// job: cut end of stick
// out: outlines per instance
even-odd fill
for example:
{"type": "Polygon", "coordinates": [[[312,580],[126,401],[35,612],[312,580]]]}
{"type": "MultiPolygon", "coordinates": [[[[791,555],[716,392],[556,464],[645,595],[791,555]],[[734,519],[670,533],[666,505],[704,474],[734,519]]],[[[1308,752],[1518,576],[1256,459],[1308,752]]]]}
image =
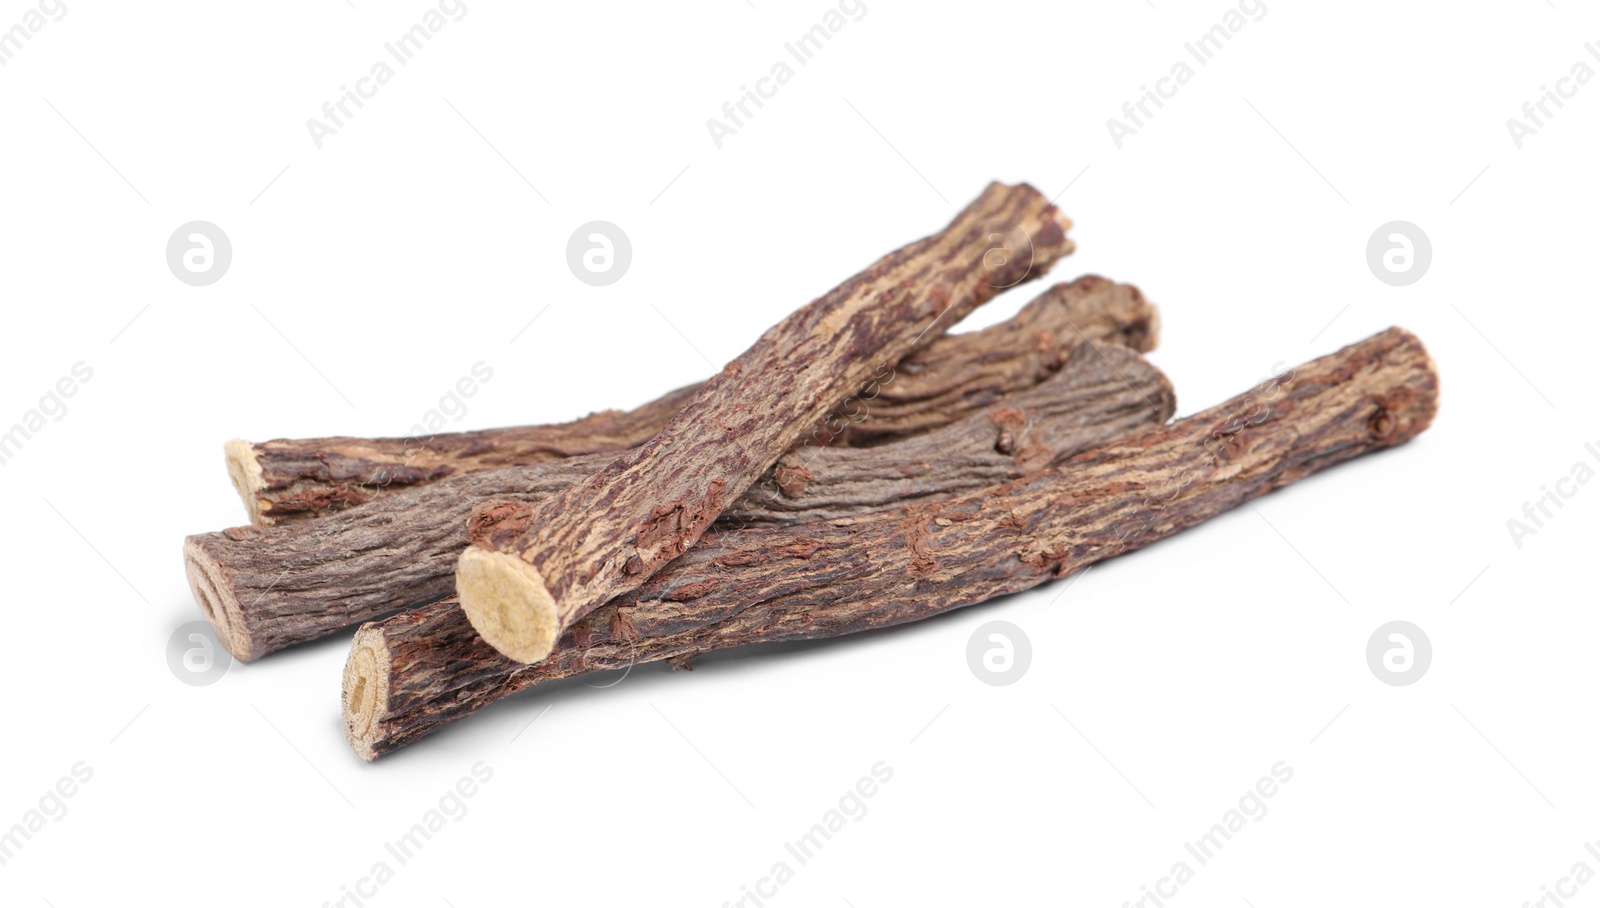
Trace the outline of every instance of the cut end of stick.
{"type": "Polygon", "coordinates": [[[549,655],[561,630],[555,601],[537,570],[529,563],[514,555],[472,546],[464,550],[457,564],[456,585],[461,607],[482,639],[508,658],[524,663],[537,663],[549,655]]]}
{"type": "Polygon", "coordinates": [[[251,443],[241,439],[233,439],[224,444],[224,449],[229,477],[242,499],[252,523],[259,526],[268,526],[274,523],[273,519],[266,515],[264,508],[270,507],[270,503],[264,504],[259,493],[265,488],[262,466],[251,443]]]}
{"type": "Polygon", "coordinates": [[[197,544],[194,536],[185,541],[184,552],[185,572],[195,599],[218,641],[236,658],[243,662],[253,661],[256,657],[238,598],[220,564],[197,544]]]}
{"type": "Polygon", "coordinates": [[[1145,300],[1141,292],[1136,288],[1132,288],[1139,301],[1146,306],[1146,311],[1148,315],[1143,336],[1139,343],[1130,345],[1137,353],[1148,353],[1156,349],[1160,345],[1162,325],[1159,307],[1145,300]]]}
{"type": "Polygon", "coordinates": [[[382,737],[380,721],[388,710],[390,667],[390,657],[381,632],[369,626],[363,626],[355,635],[343,674],[341,709],[349,745],[364,761],[372,762],[380,754],[375,745],[382,737]]]}

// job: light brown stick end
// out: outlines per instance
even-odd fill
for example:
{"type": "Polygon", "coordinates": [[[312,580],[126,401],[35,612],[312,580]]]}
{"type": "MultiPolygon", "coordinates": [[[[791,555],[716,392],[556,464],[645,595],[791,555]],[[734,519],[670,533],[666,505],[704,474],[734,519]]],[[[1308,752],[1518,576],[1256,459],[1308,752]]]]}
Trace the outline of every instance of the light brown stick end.
{"type": "Polygon", "coordinates": [[[1147,302],[1137,288],[1133,288],[1138,298],[1147,308],[1148,318],[1144,341],[1135,352],[1147,353],[1156,349],[1160,345],[1162,324],[1159,306],[1147,302]]]}
{"type": "Polygon", "coordinates": [[[264,504],[259,494],[265,487],[262,466],[251,443],[241,439],[234,439],[225,443],[224,449],[229,477],[242,500],[252,523],[259,526],[271,526],[275,521],[265,513],[265,508],[270,507],[270,503],[264,504]]]}
{"type": "Polygon", "coordinates": [[[356,632],[343,674],[341,707],[348,743],[361,759],[371,762],[378,756],[376,745],[382,736],[381,720],[388,711],[390,671],[390,657],[381,632],[368,626],[364,626],[356,632]]]}
{"type": "Polygon", "coordinates": [[[549,655],[561,630],[555,601],[538,571],[529,563],[514,555],[472,546],[464,550],[457,564],[456,585],[461,607],[480,636],[504,656],[523,663],[537,663],[549,655]]]}
{"type": "Polygon", "coordinates": [[[253,645],[236,592],[219,563],[196,542],[198,536],[185,539],[183,554],[186,575],[195,599],[218,641],[236,658],[243,662],[253,661],[259,655],[253,651],[253,645]]]}

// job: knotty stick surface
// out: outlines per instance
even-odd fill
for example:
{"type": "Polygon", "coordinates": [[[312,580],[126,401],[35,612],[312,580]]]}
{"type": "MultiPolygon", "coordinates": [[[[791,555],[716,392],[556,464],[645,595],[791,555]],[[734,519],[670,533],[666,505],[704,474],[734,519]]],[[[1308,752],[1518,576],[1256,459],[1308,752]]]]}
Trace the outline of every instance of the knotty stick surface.
{"type": "MultiPolygon", "coordinates": [[[[1436,411],[1438,387],[1433,363],[1418,339],[1401,329],[1391,329],[1286,374],[1237,398],[1169,425],[1116,439],[1039,473],[989,491],[861,519],[747,530],[708,538],[638,589],[596,610],[565,632],[550,658],[529,666],[505,658],[480,638],[452,599],[367,624],[357,632],[345,670],[342,705],[349,741],[358,754],[370,761],[503,697],[547,681],[663,659],[681,663],[705,651],[747,644],[828,637],[913,621],[1072,574],[1102,559],[1135,550],[1294,481],[1365,453],[1404,443],[1428,427],[1436,411]]],[[[532,512],[502,514],[511,533],[532,512]]]]}
{"type": "MultiPolygon", "coordinates": [[[[236,439],[225,446],[229,473],[254,524],[264,526],[306,520],[356,505],[382,495],[468,471],[538,463],[583,454],[615,451],[638,445],[657,433],[701,388],[696,385],[676,390],[632,410],[600,412],[573,422],[442,434],[416,438],[369,439],[345,437],[274,440],[255,444],[236,439]]],[[[830,441],[854,444],[879,443],[930,429],[1038,383],[1058,369],[1070,349],[1083,341],[1114,342],[1143,353],[1155,347],[1160,323],[1155,309],[1135,287],[1091,275],[1050,287],[1009,320],[976,332],[941,336],[900,362],[872,399],[835,415],[827,424],[844,426],[830,441]]]]}
{"type": "Polygon", "coordinates": [[[1006,287],[1037,276],[1074,248],[1066,233],[1071,223],[1034,187],[992,184],[941,232],[889,254],[853,278],[783,319],[704,385],[655,437],[622,454],[594,475],[543,502],[526,532],[494,551],[473,546],[461,553],[455,582],[461,605],[480,633],[503,653],[527,663],[545,658],[562,630],[604,602],[635,588],[684,551],[780,457],[820,426],[829,412],[885,370],[1006,287]]]}
{"type": "MultiPolygon", "coordinates": [[[[400,609],[426,603],[450,594],[455,559],[467,543],[468,517],[475,505],[491,501],[537,502],[589,476],[609,456],[599,453],[524,467],[466,473],[306,523],[267,528],[245,527],[189,537],[184,558],[195,597],[223,644],[243,661],[400,609]]],[[[1173,393],[1163,374],[1125,348],[1081,345],[1054,378],[941,429],[868,449],[818,448],[780,466],[729,512],[741,524],[798,521],[813,516],[839,516],[892,506],[897,498],[925,499],[990,486],[1134,429],[1164,422],[1174,410],[1173,393]]]]}

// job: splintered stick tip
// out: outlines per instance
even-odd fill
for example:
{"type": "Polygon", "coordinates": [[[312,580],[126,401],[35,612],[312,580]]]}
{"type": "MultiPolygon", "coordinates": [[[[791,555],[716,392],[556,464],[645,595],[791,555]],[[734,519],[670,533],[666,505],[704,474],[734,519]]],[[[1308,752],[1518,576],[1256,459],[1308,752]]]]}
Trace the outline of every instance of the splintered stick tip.
{"type": "Polygon", "coordinates": [[[225,443],[224,449],[229,477],[242,500],[252,523],[259,526],[273,525],[273,519],[266,514],[259,494],[264,488],[263,469],[251,443],[241,439],[233,439],[225,443]]]}

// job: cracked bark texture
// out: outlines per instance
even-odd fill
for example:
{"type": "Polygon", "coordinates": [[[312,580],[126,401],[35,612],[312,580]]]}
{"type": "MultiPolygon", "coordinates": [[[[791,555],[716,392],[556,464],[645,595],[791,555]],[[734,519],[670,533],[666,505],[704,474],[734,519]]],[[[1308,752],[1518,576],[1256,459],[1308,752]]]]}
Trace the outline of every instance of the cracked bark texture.
{"type": "Polygon", "coordinates": [[[462,605],[480,634],[509,656],[533,663],[548,654],[560,631],[606,601],[635,588],[684,551],[780,457],[822,426],[830,410],[937,335],[928,332],[960,319],[1004,288],[1038,276],[1074,247],[1065,234],[1071,223],[1035,188],[994,183],[940,232],[885,256],[856,276],[786,317],[704,385],[656,436],[619,456],[596,474],[543,502],[526,532],[493,551],[469,547],[458,562],[456,587],[462,605]]]}
{"type": "MultiPolygon", "coordinates": [[[[562,678],[665,659],[679,665],[706,651],[749,644],[831,637],[914,621],[1069,575],[1106,558],[1134,551],[1304,477],[1369,452],[1400,445],[1428,428],[1437,410],[1438,381],[1432,360],[1415,336],[1396,327],[1293,370],[1225,403],[1171,424],[1116,439],[1035,474],[984,492],[858,519],[744,530],[707,539],[638,589],[603,606],[566,631],[549,659],[528,666],[505,658],[478,636],[455,601],[449,599],[361,627],[345,669],[342,705],[348,740],[361,757],[372,760],[513,693],[562,678]]],[[[509,511],[477,528],[482,533],[514,532],[533,512],[509,511]]]]}
{"type": "MultiPolygon", "coordinates": [[[[302,524],[266,528],[244,527],[188,537],[184,557],[194,595],[219,638],[237,658],[247,662],[285,646],[305,642],[392,611],[431,602],[452,592],[454,561],[468,541],[469,519],[475,506],[489,502],[536,503],[588,477],[610,455],[592,454],[523,467],[467,473],[302,524]]],[[[870,449],[825,448],[796,452],[796,460],[781,463],[731,510],[721,529],[843,516],[985,487],[1016,477],[1125,432],[1166,421],[1176,407],[1171,386],[1160,372],[1125,347],[1080,345],[1053,378],[945,427],[870,449]]]]}
{"type": "MultiPolygon", "coordinates": [[[[481,430],[410,438],[353,438],[280,439],[257,443],[234,440],[225,447],[229,473],[253,524],[264,526],[307,520],[358,505],[374,498],[464,472],[535,463],[632,447],[655,435],[699,390],[700,384],[678,389],[632,410],[609,410],[566,423],[481,430]]],[[[1144,353],[1155,348],[1159,331],[1158,310],[1133,286],[1089,275],[1048,288],[1007,321],[979,331],[941,336],[901,361],[864,409],[853,403],[847,412],[830,413],[831,443],[858,445],[882,443],[930,429],[1038,383],[1059,369],[1069,351],[1083,342],[1116,343],[1144,353]]]]}

